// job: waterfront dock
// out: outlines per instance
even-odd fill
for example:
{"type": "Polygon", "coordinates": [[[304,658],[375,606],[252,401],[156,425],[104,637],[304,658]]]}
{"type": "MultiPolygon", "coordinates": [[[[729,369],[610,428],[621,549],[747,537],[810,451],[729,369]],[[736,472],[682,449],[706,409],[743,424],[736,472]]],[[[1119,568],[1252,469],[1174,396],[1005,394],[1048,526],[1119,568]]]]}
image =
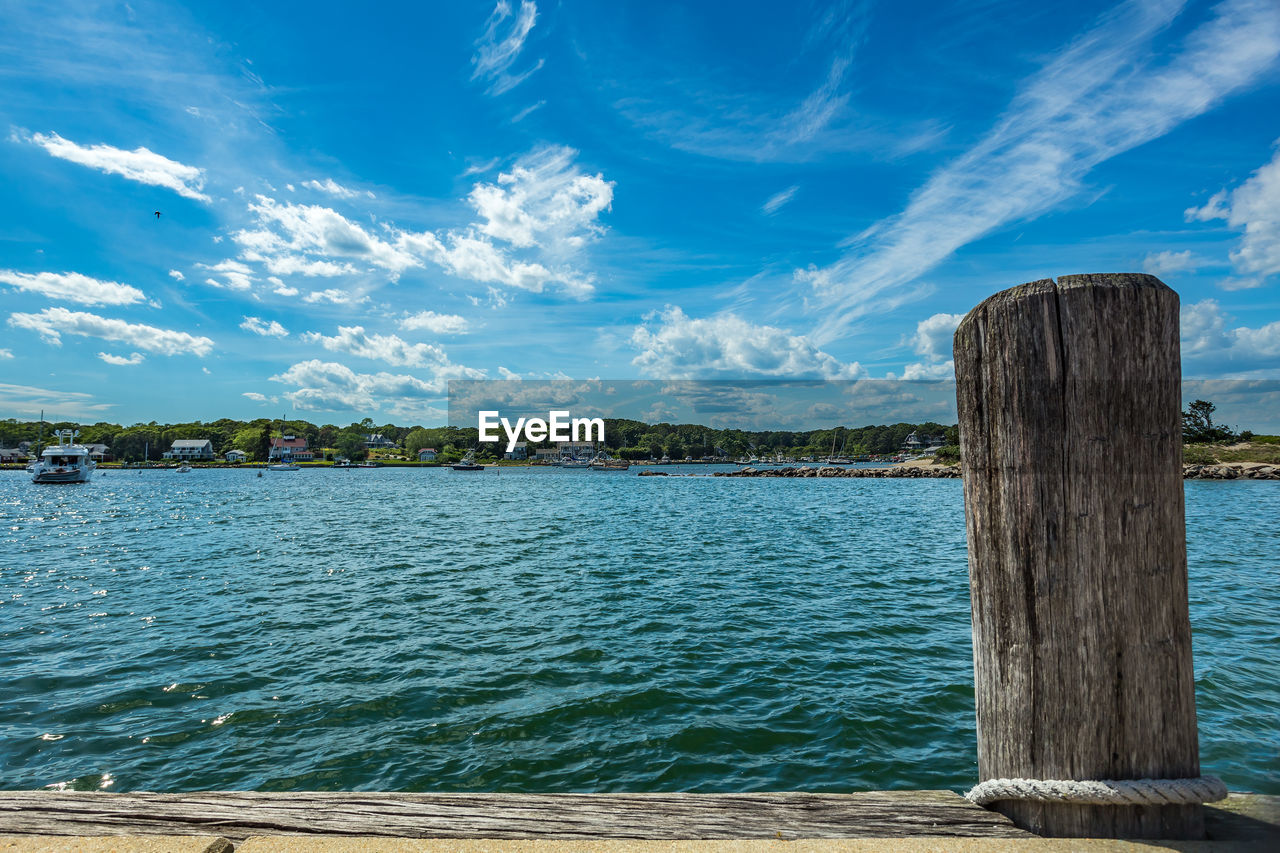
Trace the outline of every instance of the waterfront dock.
{"type": "Polygon", "coordinates": [[[1194,851],[1274,850],[1280,842],[1280,797],[1239,793],[1204,808],[1206,840],[1193,842],[1045,839],[1017,827],[1005,815],[976,806],[951,791],[885,791],[844,794],[772,793],[740,794],[481,794],[197,792],[185,794],[11,791],[0,793],[0,852],[17,853],[52,850],[175,851],[365,851],[508,850],[532,851],[656,849],[690,851],[762,850],[945,851],[1185,850],[1194,851]]]}

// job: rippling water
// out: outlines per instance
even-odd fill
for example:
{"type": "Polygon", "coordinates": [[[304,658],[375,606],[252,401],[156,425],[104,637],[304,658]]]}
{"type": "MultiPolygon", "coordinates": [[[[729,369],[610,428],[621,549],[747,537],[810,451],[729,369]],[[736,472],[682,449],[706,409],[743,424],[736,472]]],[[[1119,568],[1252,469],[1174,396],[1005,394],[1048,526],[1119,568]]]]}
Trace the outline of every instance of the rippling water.
{"type": "MultiPolygon", "coordinates": [[[[960,481],[660,478],[582,471],[310,470],[257,477],[255,471],[112,471],[83,487],[34,487],[22,473],[0,473],[0,787],[132,790],[737,791],[969,787],[977,774],[963,509],[960,481]]],[[[1280,570],[1280,485],[1264,481],[1187,484],[1191,593],[1203,765],[1234,788],[1280,793],[1280,570]]]]}

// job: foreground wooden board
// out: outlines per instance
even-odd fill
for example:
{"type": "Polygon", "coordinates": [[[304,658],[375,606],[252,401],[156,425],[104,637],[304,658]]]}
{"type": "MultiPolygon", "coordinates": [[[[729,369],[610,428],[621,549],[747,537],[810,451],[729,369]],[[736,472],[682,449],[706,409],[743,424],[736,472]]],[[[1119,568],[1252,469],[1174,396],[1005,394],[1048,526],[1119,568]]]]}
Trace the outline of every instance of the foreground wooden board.
{"type": "MultiPolygon", "coordinates": [[[[108,837],[22,836],[0,835],[0,853],[233,853],[233,846],[230,841],[224,838],[210,836],[171,836],[153,835],[142,837],[112,836],[108,837]]],[[[260,850],[271,848],[263,845],[260,850]]]]}
{"type": "Polygon", "coordinates": [[[951,791],[872,792],[836,795],[797,793],[737,794],[467,794],[210,792],[181,794],[0,791],[0,834],[101,835],[187,834],[219,835],[235,840],[267,835],[385,836],[410,838],[565,839],[712,839],[875,838],[917,836],[1032,838],[1002,815],[976,807],[951,791]]]}

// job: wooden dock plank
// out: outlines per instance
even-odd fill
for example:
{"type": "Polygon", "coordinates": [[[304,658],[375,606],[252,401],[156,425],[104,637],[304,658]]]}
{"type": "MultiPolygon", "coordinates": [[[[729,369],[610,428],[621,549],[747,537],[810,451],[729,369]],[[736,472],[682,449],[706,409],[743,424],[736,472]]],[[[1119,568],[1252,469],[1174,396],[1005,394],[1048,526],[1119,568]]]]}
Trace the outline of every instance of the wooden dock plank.
{"type": "Polygon", "coordinates": [[[1000,814],[976,807],[951,791],[903,791],[838,794],[780,793],[736,794],[477,794],[200,792],[182,794],[27,791],[0,791],[0,834],[83,835],[214,834],[235,840],[264,835],[305,835],[517,839],[695,839],[858,838],[922,836],[1032,838],[1000,814]]]}

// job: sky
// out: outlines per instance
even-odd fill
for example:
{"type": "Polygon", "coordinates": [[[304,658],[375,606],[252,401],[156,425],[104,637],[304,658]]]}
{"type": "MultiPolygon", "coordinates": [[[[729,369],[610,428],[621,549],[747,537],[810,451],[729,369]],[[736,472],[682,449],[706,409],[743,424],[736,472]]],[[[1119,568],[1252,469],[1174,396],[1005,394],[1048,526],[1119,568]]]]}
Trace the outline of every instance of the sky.
{"type": "Polygon", "coordinates": [[[992,293],[1023,282],[1073,273],[1133,271],[1155,273],[1181,295],[1184,377],[1275,381],[1280,372],[1280,5],[1273,0],[1074,2],[599,3],[505,0],[495,3],[381,4],[365,9],[338,3],[18,3],[0,7],[0,417],[130,422],[296,417],[322,423],[444,424],[450,379],[949,379],[951,336],[962,315],[992,293]]]}

